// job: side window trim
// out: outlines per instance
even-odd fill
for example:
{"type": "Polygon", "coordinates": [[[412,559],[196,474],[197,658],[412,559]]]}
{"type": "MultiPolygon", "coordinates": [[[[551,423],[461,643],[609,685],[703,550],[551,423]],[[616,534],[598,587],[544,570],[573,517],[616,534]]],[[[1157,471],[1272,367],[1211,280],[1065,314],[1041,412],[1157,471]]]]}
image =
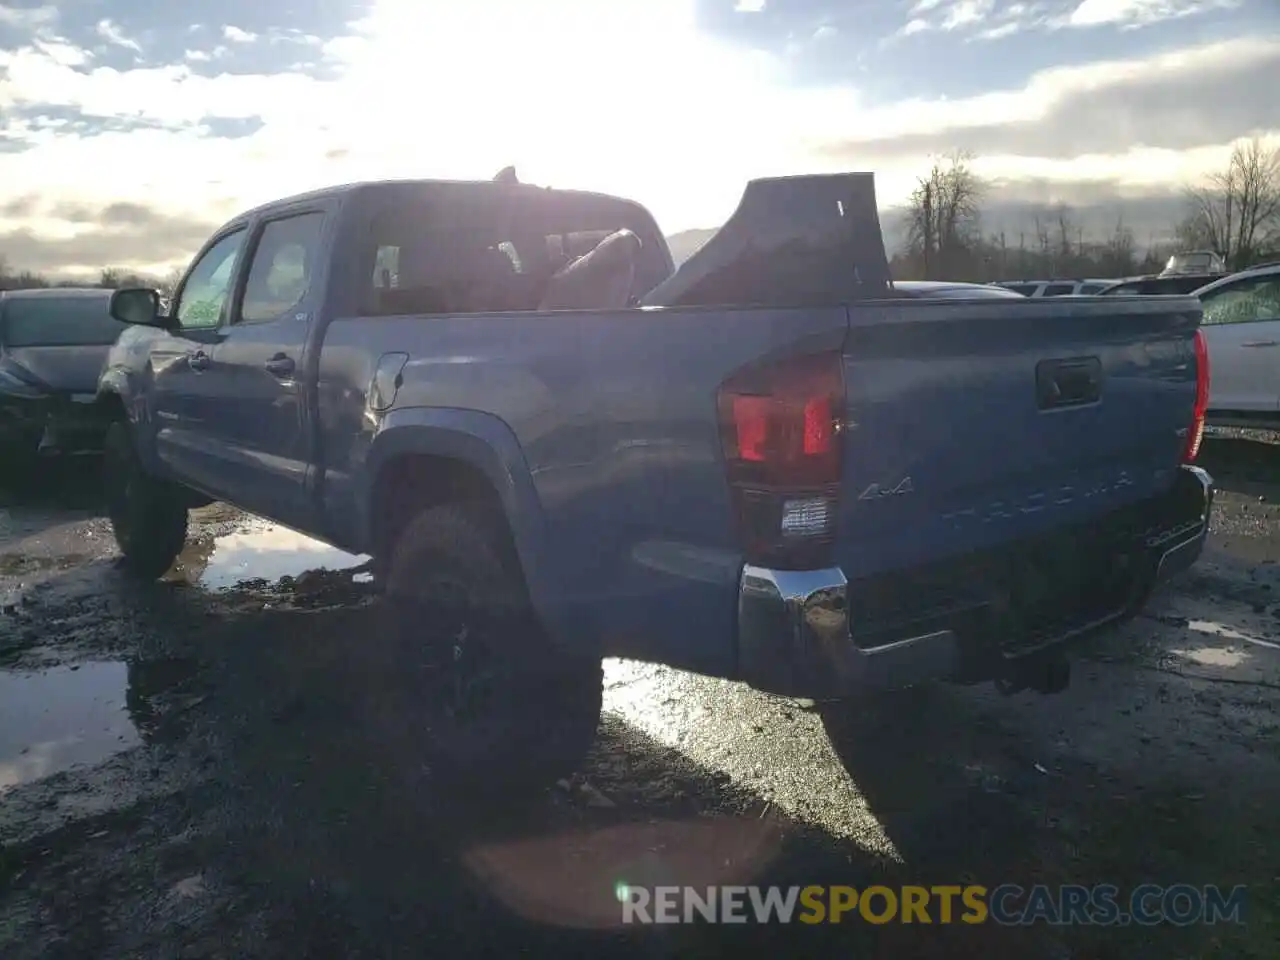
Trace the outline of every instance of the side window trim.
{"type": "MultiPolygon", "coordinates": [[[[328,210],[323,205],[307,204],[302,206],[274,210],[255,221],[244,246],[241,261],[237,269],[237,281],[233,289],[223,326],[230,327],[271,322],[276,318],[255,319],[245,320],[242,316],[243,304],[247,289],[249,277],[265,231],[272,224],[311,214],[322,216],[319,245],[323,247],[325,232],[329,224],[328,210]]],[[[304,290],[298,302],[300,305],[311,294],[314,275],[309,272],[304,290]]]]}
{"type": "MultiPolygon", "coordinates": [[[[170,316],[177,321],[185,293],[195,270],[209,253],[223,241],[237,234],[243,234],[247,237],[252,224],[246,221],[241,221],[220,231],[209,239],[192,259],[174,292],[170,304],[170,316]]],[[[228,306],[239,282],[239,274],[243,271],[244,261],[243,255],[244,241],[236,254],[237,260],[234,268],[223,313],[229,315],[228,306]]],[[[189,332],[206,332],[219,330],[223,324],[221,320],[217,325],[182,328],[189,332]]]]}

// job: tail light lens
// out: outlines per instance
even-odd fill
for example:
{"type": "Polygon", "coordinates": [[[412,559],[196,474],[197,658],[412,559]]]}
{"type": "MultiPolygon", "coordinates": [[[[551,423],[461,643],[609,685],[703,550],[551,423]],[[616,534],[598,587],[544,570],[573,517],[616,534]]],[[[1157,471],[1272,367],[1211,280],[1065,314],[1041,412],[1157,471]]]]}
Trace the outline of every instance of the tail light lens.
{"type": "Polygon", "coordinates": [[[1209,399],[1210,375],[1210,364],[1206,340],[1203,330],[1198,329],[1194,336],[1194,351],[1196,366],[1196,394],[1192,420],[1182,458],[1183,463],[1191,464],[1197,459],[1203,437],[1209,399]]]}
{"type": "Polygon", "coordinates": [[[842,432],[840,418],[844,397],[842,356],[838,351],[791,358],[738,371],[722,384],[717,397],[722,442],[736,521],[747,562],[779,568],[803,569],[829,565],[837,513],[842,461],[842,432]]]}

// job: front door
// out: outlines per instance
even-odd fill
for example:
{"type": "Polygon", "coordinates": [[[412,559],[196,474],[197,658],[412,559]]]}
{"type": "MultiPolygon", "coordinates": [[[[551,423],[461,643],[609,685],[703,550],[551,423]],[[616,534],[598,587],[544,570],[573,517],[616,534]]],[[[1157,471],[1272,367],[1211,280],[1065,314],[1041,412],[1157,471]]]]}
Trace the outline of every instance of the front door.
{"type": "Polygon", "coordinates": [[[1210,410],[1233,413],[1275,414],[1280,408],[1280,276],[1244,277],[1202,295],[1203,323],[1210,360],[1210,410]]]}
{"type": "Polygon", "coordinates": [[[305,486],[312,453],[309,439],[303,352],[322,292],[316,270],[322,255],[320,246],[325,217],[321,210],[303,209],[262,222],[256,229],[244,288],[213,351],[210,377],[219,397],[220,411],[211,425],[211,444],[221,459],[228,499],[252,511],[295,526],[308,526],[312,519],[305,486]]]}
{"type": "Polygon", "coordinates": [[[209,494],[223,495],[217,470],[218,460],[206,441],[212,422],[219,415],[216,388],[209,376],[213,349],[220,337],[219,329],[225,320],[247,232],[242,225],[214,239],[197,257],[175,294],[171,314],[177,322],[176,328],[157,337],[150,347],[151,399],[152,405],[150,422],[154,431],[154,449],[163,466],[209,494]]]}

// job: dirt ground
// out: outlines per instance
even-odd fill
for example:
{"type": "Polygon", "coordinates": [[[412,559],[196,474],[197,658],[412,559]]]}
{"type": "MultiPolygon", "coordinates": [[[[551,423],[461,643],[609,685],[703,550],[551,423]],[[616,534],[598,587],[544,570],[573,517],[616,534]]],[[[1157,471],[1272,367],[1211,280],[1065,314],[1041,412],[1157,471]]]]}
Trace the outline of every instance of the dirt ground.
{"type": "Polygon", "coordinates": [[[1262,435],[1213,438],[1203,458],[1221,488],[1211,546],[1198,567],[1156,596],[1144,616],[1080,649],[1071,689],[1053,698],[947,686],[825,710],[649,664],[608,662],[600,739],[584,769],[520,818],[457,832],[428,797],[404,789],[387,773],[396,756],[367,735],[367,704],[353,681],[372,599],[354,558],[220,506],[198,512],[189,548],[166,582],[140,587],[115,570],[113,543],[96,505],[92,463],[57,469],[0,500],[0,958],[73,958],[540,956],[994,956],[1056,958],[1274,958],[1280,948],[1280,737],[1280,445],[1262,435]],[[1141,883],[1247,886],[1244,923],[1176,927],[894,925],[621,927],[617,884],[688,884],[1111,883],[1126,891],[1141,883]]]}

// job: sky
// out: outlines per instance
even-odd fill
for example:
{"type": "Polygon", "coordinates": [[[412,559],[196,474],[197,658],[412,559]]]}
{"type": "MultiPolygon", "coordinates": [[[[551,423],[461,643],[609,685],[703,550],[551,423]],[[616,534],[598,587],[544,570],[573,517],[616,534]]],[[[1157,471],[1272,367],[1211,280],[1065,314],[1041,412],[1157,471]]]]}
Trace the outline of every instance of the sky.
{"type": "Polygon", "coordinates": [[[1226,162],[1232,141],[1244,136],[1280,139],[1280,0],[277,0],[62,0],[0,1],[0,254],[11,268],[87,276],[106,266],[160,272],[185,263],[215,226],[247,206],[332,183],[389,177],[486,178],[514,163],[522,181],[619,193],[647,205],[667,233],[724,222],[750,177],[836,170],[874,170],[881,206],[899,204],[936,157],[952,149],[971,150],[978,170],[1006,196],[1039,203],[1168,197],[1226,162]]]}

